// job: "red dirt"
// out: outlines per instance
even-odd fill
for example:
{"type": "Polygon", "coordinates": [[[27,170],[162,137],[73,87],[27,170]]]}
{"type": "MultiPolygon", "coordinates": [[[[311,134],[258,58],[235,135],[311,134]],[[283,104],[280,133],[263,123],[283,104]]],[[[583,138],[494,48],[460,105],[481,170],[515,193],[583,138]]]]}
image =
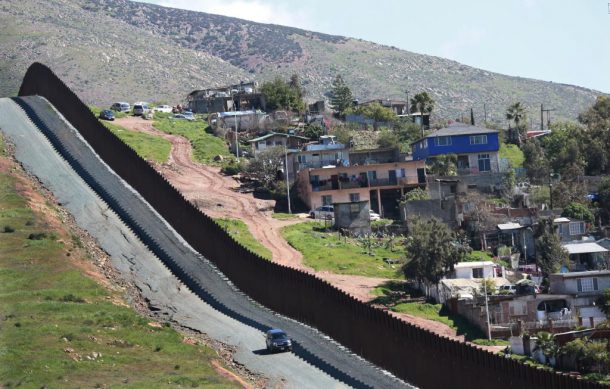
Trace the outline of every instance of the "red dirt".
{"type": "MultiPolygon", "coordinates": [[[[257,199],[250,194],[235,192],[239,185],[233,178],[222,175],[219,168],[198,163],[192,159],[192,150],[190,142],[181,136],[167,134],[154,128],[152,122],[134,117],[116,119],[117,124],[132,130],[161,137],[171,142],[172,146],[167,163],[154,165],[156,169],[201,210],[212,217],[229,217],[243,220],[252,234],[258,241],[271,250],[273,261],[288,266],[311,273],[360,300],[365,302],[372,299],[371,290],[388,279],[336,274],[325,271],[316,272],[302,263],[302,254],[290,246],[282,237],[280,231],[282,227],[303,221],[298,219],[280,220],[272,218],[274,201],[257,199]]],[[[389,312],[394,316],[435,333],[464,341],[464,336],[457,336],[455,330],[442,323],[405,314],[389,312]]]]}

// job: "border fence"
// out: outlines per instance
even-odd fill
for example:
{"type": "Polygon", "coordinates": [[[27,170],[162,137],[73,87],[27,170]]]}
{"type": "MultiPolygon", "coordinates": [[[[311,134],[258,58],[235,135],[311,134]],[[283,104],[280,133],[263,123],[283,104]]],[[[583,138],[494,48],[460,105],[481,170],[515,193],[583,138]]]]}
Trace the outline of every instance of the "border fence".
{"type": "Polygon", "coordinates": [[[241,246],[212,219],[199,210],[134,151],[100,123],[85,104],[45,65],[35,63],[27,70],[18,96],[39,95],[45,97],[81,134],[103,160],[122,178],[141,194],[170,225],[194,248],[216,265],[231,281],[235,286],[261,304],[279,313],[317,328],[362,357],[415,385],[425,388],[545,388],[577,389],[600,388],[604,385],[585,381],[570,375],[537,368],[497,355],[473,345],[438,335],[394,317],[382,310],[361,302],[311,274],[270,262],[241,246]]]}

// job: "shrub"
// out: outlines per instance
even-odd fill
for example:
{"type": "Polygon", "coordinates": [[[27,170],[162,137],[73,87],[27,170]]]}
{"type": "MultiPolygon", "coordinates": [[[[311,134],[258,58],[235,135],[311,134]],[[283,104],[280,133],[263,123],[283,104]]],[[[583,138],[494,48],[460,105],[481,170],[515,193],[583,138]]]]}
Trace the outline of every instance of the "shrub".
{"type": "Polygon", "coordinates": [[[31,240],[42,240],[47,238],[47,234],[43,232],[38,232],[40,233],[33,233],[29,234],[28,239],[31,240]]]}
{"type": "Polygon", "coordinates": [[[4,227],[4,233],[11,233],[15,232],[15,229],[11,226],[7,225],[5,226],[4,227]]]}

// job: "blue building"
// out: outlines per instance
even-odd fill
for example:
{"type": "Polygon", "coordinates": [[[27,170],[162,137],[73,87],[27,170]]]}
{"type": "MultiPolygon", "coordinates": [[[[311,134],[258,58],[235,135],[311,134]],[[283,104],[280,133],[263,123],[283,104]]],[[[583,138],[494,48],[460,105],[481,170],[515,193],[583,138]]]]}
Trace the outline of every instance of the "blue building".
{"type": "Polygon", "coordinates": [[[457,154],[457,166],[459,175],[463,175],[487,173],[497,173],[501,171],[499,152],[500,144],[497,130],[483,128],[461,123],[454,123],[427,136],[412,143],[413,160],[429,160],[441,155],[457,154]]]}

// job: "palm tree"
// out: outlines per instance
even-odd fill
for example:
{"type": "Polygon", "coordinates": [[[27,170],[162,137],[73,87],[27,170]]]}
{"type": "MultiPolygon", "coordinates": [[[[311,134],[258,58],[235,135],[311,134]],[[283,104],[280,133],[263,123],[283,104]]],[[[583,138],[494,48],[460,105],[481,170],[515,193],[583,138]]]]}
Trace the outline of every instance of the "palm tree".
{"type": "Polygon", "coordinates": [[[556,342],[555,342],[553,334],[545,331],[537,332],[537,336],[536,345],[534,351],[540,350],[545,357],[546,363],[550,364],[554,363],[553,359],[560,353],[560,349],[556,342]]]}
{"type": "Polygon", "coordinates": [[[424,124],[423,115],[426,113],[430,114],[434,107],[435,101],[425,92],[420,92],[413,97],[410,101],[410,113],[420,112],[421,116],[421,124],[422,138],[424,135],[424,124]]]}
{"type": "Polygon", "coordinates": [[[519,135],[518,142],[520,143],[521,139],[520,134],[522,130],[520,124],[521,122],[525,120],[525,107],[519,101],[509,106],[506,112],[506,119],[514,121],[517,132],[519,135]]]}

